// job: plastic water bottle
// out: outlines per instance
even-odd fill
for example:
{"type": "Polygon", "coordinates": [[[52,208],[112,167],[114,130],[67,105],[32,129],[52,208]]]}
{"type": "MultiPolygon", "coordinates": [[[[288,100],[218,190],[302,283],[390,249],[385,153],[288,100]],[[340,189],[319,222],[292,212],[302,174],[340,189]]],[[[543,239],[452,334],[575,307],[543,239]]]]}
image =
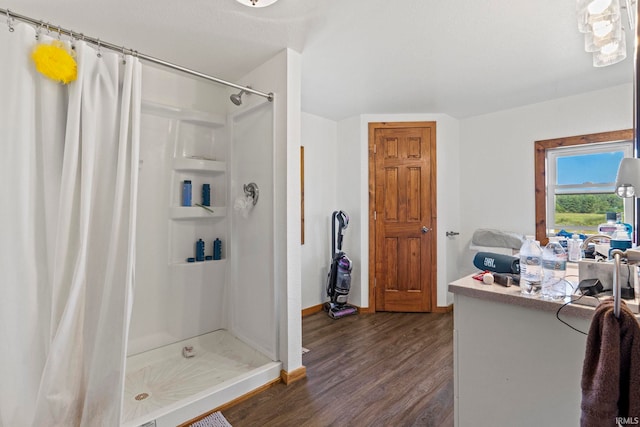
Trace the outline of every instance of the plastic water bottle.
{"type": "Polygon", "coordinates": [[[540,291],[542,276],[542,250],[537,241],[534,240],[533,236],[527,236],[520,250],[520,259],[519,263],[520,267],[520,284],[521,294],[528,296],[536,296],[540,291]]]}
{"type": "Polygon", "coordinates": [[[566,284],[564,280],[566,273],[567,254],[562,246],[557,241],[550,241],[545,247],[543,251],[542,260],[543,276],[541,294],[542,298],[549,299],[560,299],[565,297],[565,290],[566,284]]]}

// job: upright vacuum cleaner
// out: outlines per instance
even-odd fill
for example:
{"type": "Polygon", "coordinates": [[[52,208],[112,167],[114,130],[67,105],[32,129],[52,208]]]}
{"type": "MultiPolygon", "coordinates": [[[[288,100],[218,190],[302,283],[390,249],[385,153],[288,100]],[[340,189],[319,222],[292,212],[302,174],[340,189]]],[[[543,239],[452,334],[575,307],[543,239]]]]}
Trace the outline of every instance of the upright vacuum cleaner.
{"type": "Polygon", "coordinates": [[[327,280],[326,290],[329,301],[324,304],[324,309],[332,319],[336,319],[357,313],[357,308],[347,304],[348,295],[350,290],[350,286],[352,266],[352,262],[342,250],[342,243],[344,234],[344,230],[348,227],[349,217],[344,211],[334,211],[332,217],[332,260],[327,280]]]}

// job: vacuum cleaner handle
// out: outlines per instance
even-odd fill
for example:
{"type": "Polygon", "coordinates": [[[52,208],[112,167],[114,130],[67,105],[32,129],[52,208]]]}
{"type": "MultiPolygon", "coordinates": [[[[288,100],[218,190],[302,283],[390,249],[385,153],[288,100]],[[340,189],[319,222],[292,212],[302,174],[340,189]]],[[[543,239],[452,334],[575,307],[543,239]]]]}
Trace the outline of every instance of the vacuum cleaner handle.
{"type": "Polygon", "coordinates": [[[332,241],[332,254],[334,257],[337,252],[342,250],[342,243],[344,234],[344,230],[348,227],[349,219],[348,215],[343,211],[334,211],[333,215],[332,232],[334,237],[334,241],[332,241]],[[338,229],[336,234],[336,220],[338,223],[338,229]],[[336,245],[335,240],[337,240],[337,248],[336,245]]]}

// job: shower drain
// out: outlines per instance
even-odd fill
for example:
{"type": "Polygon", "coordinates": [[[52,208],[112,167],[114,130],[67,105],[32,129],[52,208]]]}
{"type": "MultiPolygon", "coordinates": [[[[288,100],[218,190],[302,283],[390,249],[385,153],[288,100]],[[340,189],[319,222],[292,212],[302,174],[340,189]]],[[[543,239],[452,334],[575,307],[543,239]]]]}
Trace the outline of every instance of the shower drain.
{"type": "Polygon", "coordinates": [[[137,395],[133,398],[137,401],[140,401],[145,399],[149,397],[149,394],[147,393],[141,393],[137,395]]]}

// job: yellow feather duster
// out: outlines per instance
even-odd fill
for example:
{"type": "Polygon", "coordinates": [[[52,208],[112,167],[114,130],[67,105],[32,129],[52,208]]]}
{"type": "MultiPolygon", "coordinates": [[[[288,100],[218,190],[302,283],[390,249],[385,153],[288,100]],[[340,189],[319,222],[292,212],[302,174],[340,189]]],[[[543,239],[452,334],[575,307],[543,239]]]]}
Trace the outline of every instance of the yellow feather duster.
{"type": "Polygon", "coordinates": [[[32,54],[32,58],[35,64],[37,71],[53,80],[58,81],[64,84],[68,84],[77,79],[77,64],[73,56],[64,48],[64,44],[60,40],[55,40],[50,44],[38,44],[35,48],[32,54]]]}

